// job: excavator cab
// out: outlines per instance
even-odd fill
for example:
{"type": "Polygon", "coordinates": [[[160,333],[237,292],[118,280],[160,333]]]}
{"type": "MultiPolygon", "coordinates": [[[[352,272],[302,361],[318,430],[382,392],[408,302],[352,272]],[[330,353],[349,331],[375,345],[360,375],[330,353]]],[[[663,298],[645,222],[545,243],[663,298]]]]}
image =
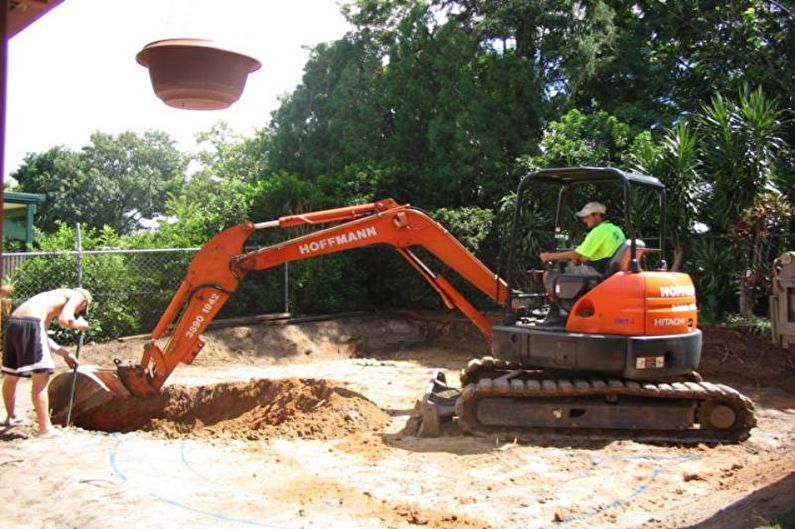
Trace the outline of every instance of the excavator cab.
{"type": "MultiPolygon", "coordinates": [[[[537,280],[543,274],[551,279],[544,281],[547,300],[551,300],[560,307],[563,323],[579,298],[605,279],[620,271],[639,271],[642,257],[647,254],[664,255],[664,239],[656,235],[653,240],[660,241],[660,248],[648,248],[643,240],[638,239],[631,212],[633,189],[640,187],[657,195],[659,206],[659,233],[665,233],[665,187],[657,178],[635,172],[627,172],[612,168],[577,167],[545,169],[525,176],[521,181],[517,192],[516,205],[509,247],[509,263],[507,277],[509,283],[513,285],[511,272],[521,268],[521,263],[513,263],[519,259],[516,242],[521,238],[527,194],[543,185],[553,185],[559,187],[554,218],[554,238],[558,243],[555,252],[575,249],[565,246],[569,241],[564,220],[566,201],[573,189],[589,184],[595,188],[618,188],[623,203],[621,208],[616,204],[610,210],[617,209],[623,218],[610,217],[623,227],[627,238],[625,243],[615,251],[604,272],[598,273],[587,265],[573,265],[565,261],[554,263],[544,263],[545,270],[531,270],[530,274],[537,280]]],[[[519,317],[538,319],[538,312],[534,315],[509,313],[506,320],[513,320],[519,317]]],[[[667,269],[666,262],[662,258],[655,267],[661,271],[667,269]]],[[[514,292],[523,289],[514,284],[514,292]]]]}
{"type": "Polygon", "coordinates": [[[664,258],[664,237],[657,236],[659,248],[650,248],[638,238],[632,212],[634,187],[642,187],[657,193],[659,208],[659,234],[665,231],[665,187],[656,177],[610,168],[577,167],[545,169],[525,176],[519,184],[508,255],[507,283],[509,299],[503,325],[493,328],[492,352],[494,356],[530,368],[554,369],[564,372],[591,373],[645,380],[673,379],[693,373],[700,362],[701,332],[697,328],[698,315],[693,283],[687,274],[668,271],[664,258]],[[589,275],[565,271],[555,273],[550,295],[561,307],[564,317],[559,325],[547,326],[537,319],[512,310],[511,298],[516,291],[511,271],[518,268],[512,262],[518,258],[516,247],[522,225],[523,202],[533,186],[542,183],[560,185],[554,229],[560,231],[562,205],[566,191],[572,187],[585,184],[619,186],[623,200],[623,226],[628,241],[614,253],[605,273],[589,275]],[[652,252],[659,253],[661,258],[654,270],[643,270],[640,265],[641,255],[652,252]]]}

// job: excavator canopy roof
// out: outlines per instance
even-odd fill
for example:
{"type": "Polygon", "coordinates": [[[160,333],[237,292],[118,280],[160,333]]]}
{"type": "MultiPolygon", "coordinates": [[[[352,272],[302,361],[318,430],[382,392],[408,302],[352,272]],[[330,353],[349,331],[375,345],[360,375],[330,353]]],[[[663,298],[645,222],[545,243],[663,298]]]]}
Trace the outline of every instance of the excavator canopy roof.
{"type": "Polygon", "coordinates": [[[595,184],[612,182],[626,184],[638,184],[660,188],[664,188],[664,184],[655,177],[632,171],[625,171],[610,167],[605,168],[599,167],[569,167],[567,168],[554,168],[542,169],[527,176],[527,180],[534,180],[562,185],[567,185],[577,183],[595,183],[595,184]]]}

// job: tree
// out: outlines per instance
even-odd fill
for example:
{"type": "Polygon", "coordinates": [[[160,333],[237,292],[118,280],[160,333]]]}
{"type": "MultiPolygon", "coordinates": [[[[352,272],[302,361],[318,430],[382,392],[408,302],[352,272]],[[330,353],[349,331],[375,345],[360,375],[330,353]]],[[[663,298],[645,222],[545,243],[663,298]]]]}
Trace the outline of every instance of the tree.
{"type": "Polygon", "coordinates": [[[196,139],[199,146],[206,147],[196,155],[195,160],[199,164],[201,172],[212,175],[217,178],[228,180],[236,180],[246,183],[254,183],[263,178],[267,172],[268,166],[267,158],[270,140],[267,130],[261,129],[254,132],[253,136],[249,137],[234,133],[226,122],[221,121],[212,126],[210,130],[198,133],[196,139]]]}
{"type": "Polygon", "coordinates": [[[376,93],[376,79],[382,69],[381,60],[367,36],[349,36],[329,44],[322,44],[314,49],[305,67],[302,82],[274,113],[270,126],[272,141],[269,151],[270,171],[298,174],[311,181],[323,174],[342,170],[347,165],[366,161],[380,151],[380,143],[383,139],[381,123],[383,116],[376,93]]]}
{"type": "Polygon", "coordinates": [[[249,186],[235,178],[220,179],[205,173],[197,173],[175,193],[169,194],[164,203],[164,213],[166,218],[160,221],[158,231],[150,237],[160,245],[170,247],[188,247],[204,244],[209,238],[226,229],[249,219],[250,209],[249,186]]]}
{"type": "Polygon", "coordinates": [[[70,225],[80,220],[86,227],[101,228],[106,225],[122,235],[139,229],[142,220],[165,212],[162,197],[180,187],[187,160],[174,146],[174,142],[165,132],[149,131],[140,136],[129,131],[116,136],[99,132],[91,135],[91,143],[78,152],[62,147],[55,147],[44,153],[28,154],[21,167],[11,176],[18,182],[20,191],[47,194],[47,201],[39,208],[37,225],[45,232],[54,232],[58,219],[70,225]]]}
{"type": "Polygon", "coordinates": [[[777,235],[786,234],[789,228],[789,220],[795,214],[795,210],[782,195],[772,192],[766,192],[757,196],[752,207],[745,210],[737,223],[730,231],[730,236],[743,264],[745,269],[739,281],[739,311],[742,316],[753,316],[757,298],[766,300],[771,284],[771,262],[779,255],[784,248],[773,238],[777,235]]]}
{"type": "Polygon", "coordinates": [[[546,167],[593,166],[615,165],[620,167],[626,165],[630,140],[630,127],[604,111],[596,112],[592,114],[584,114],[576,109],[568,112],[559,119],[548,124],[545,130],[541,144],[542,153],[536,156],[522,158],[527,170],[546,167]]]}
{"type": "Polygon", "coordinates": [[[317,47],[306,67],[301,85],[273,116],[272,130],[271,170],[296,174],[313,181],[323,175],[342,179],[349,166],[370,171],[378,178],[372,182],[374,193],[431,206],[489,205],[515,183],[511,174],[515,156],[534,150],[541,128],[542,90],[530,62],[513,52],[499,52],[482,44],[480,37],[470,26],[455,19],[438,25],[429,6],[423,3],[400,4],[401,18],[392,26],[375,29],[367,27],[334,43],[317,47]]]}
{"type": "Polygon", "coordinates": [[[767,98],[761,89],[750,90],[746,87],[740,91],[736,102],[719,94],[715,95],[696,117],[698,133],[701,137],[700,154],[703,164],[703,177],[710,187],[704,220],[714,233],[725,234],[737,221],[743,211],[753,206],[756,197],[766,190],[775,190],[776,174],[779,167],[779,159],[786,146],[783,136],[783,114],[776,101],[767,98]]]}

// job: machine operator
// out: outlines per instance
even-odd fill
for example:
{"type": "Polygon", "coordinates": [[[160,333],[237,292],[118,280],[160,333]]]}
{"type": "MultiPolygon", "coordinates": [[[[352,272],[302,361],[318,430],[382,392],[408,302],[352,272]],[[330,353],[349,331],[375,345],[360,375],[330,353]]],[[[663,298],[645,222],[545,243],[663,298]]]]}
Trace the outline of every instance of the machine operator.
{"type": "Polygon", "coordinates": [[[588,202],[576,215],[582,218],[590,231],[583,242],[574,250],[559,252],[541,252],[540,257],[543,262],[552,262],[562,260],[569,260],[575,262],[584,263],[600,274],[605,272],[612,257],[618,248],[625,242],[626,238],[621,228],[605,219],[606,206],[598,202],[588,202]]]}
{"type": "MultiPolygon", "coordinates": [[[[541,252],[540,257],[543,262],[554,262],[564,260],[568,260],[583,266],[569,266],[566,272],[582,275],[601,275],[606,271],[611,259],[615,253],[625,241],[626,237],[621,228],[605,219],[606,206],[598,202],[589,202],[575,215],[580,216],[590,230],[585,239],[576,249],[562,252],[541,252]]],[[[551,299],[550,312],[545,323],[550,324],[555,324],[561,321],[560,309],[556,302],[553,290],[554,280],[558,273],[548,271],[544,276],[544,283],[547,293],[551,299]]]]}

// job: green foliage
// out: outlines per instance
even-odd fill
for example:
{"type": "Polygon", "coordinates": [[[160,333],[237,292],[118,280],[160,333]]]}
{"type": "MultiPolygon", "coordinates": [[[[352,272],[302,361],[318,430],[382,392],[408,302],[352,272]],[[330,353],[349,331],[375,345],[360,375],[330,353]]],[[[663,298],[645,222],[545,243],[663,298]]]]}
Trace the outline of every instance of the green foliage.
{"type": "Polygon", "coordinates": [[[730,236],[744,272],[740,280],[740,313],[744,316],[752,316],[759,299],[765,307],[772,281],[771,262],[789,247],[780,239],[775,239],[776,236],[786,234],[789,230],[789,221],[795,214],[795,210],[781,194],[768,192],[757,195],[753,207],[746,209],[735,226],[730,229],[730,236]]]}
{"type": "Polygon", "coordinates": [[[499,54],[481,45],[481,36],[472,28],[453,19],[437,26],[428,4],[391,4],[387,6],[360,3],[360,13],[354,16],[368,28],[331,44],[317,47],[305,68],[302,83],[274,115],[272,126],[271,170],[298,174],[308,181],[344,174],[350,166],[369,174],[368,192],[377,197],[392,196],[403,202],[412,202],[430,208],[470,205],[489,207],[504,191],[516,155],[536,149],[534,139],[540,132],[541,87],[531,63],[514,53],[499,54]],[[385,14],[393,9],[401,12],[399,21],[385,14]]]}
{"type": "MultiPolygon", "coordinates": [[[[774,0],[710,0],[706,1],[650,2],[609,2],[614,12],[611,23],[616,26],[613,53],[598,63],[596,73],[572,96],[579,108],[593,105],[603,109],[636,126],[667,125],[680,114],[694,112],[715,93],[734,92],[744,84],[764,87],[765,92],[792,104],[795,84],[790,65],[795,61],[791,9],[774,0]]],[[[787,135],[791,140],[793,136],[791,126],[787,135]]]]}
{"type": "Polygon", "coordinates": [[[708,322],[718,321],[727,313],[737,311],[738,268],[732,247],[723,240],[704,237],[694,239],[690,255],[683,270],[690,274],[695,284],[698,298],[701,319],[708,322]]]}
{"type": "Polygon", "coordinates": [[[768,318],[753,316],[743,316],[736,314],[729,314],[725,319],[725,323],[728,327],[749,332],[753,334],[768,335],[771,333],[771,323],[768,318]]]}
{"type": "Polygon", "coordinates": [[[3,243],[3,253],[21,252],[26,250],[26,245],[25,241],[20,240],[16,239],[4,238],[3,243]]]}
{"type": "MultiPolygon", "coordinates": [[[[86,255],[83,262],[83,285],[92,292],[94,299],[91,309],[88,334],[94,340],[108,339],[140,331],[139,318],[135,315],[134,304],[130,303],[130,294],[141,282],[144,271],[128,264],[121,255],[86,255]]],[[[77,255],[69,255],[36,257],[25,260],[9,279],[15,288],[15,295],[29,297],[39,292],[59,288],[72,288],[77,286],[77,255]]],[[[37,241],[41,251],[53,251],[74,248],[74,230],[61,223],[56,223],[57,231],[50,235],[41,234],[37,241]]],[[[112,230],[106,228],[102,230],[82,230],[82,242],[84,250],[91,250],[123,246],[122,242],[112,230]]],[[[59,331],[56,339],[70,340],[75,336],[70,332],[59,331]]],[[[15,297],[14,304],[24,302],[23,298],[15,297]]]]}
{"type": "Polygon", "coordinates": [[[259,219],[274,219],[282,216],[308,212],[316,209],[323,199],[323,195],[316,186],[292,173],[279,172],[271,175],[261,180],[248,191],[252,202],[251,212],[259,219]]]}
{"type": "Polygon", "coordinates": [[[154,236],[155,240],[166,247],[189,247],[203,244],[210,236],[249,219],[249,186],[235,178],[220,179],[206,173],[195,173],[178,194],[170,194],[165,202],[165,212],[168,217],[160,223],[159,233],[154,236]]]}
{"type": "Polygon", "coordinates": [[[244,183],[254,183],[264,177],[267,171],[267,164],[266,155],[268,151],[270,139],[265,129],[256,131],[252,137],[247,137],[234,133],[225,122],[218,122],[208,131],[201,132],[196,135],[197,143],[205,148],[198,153],[196,160],[201,168],[198,173],[211,176],[222,181],[238,181],[244,183]]]}
{"type": "Polygon", "coordinates": [[[104,226],[109,226],[118,233],[131,233],[140,228],[140,220],[164,213],[162,196],[179,189],[187,159],[174,148],[174,141],[166,133],[149,131],[140,136],[129,131],[116,136],[97,132],[91,136],[90,143],[77,153],[64,147],[55,147],[44,153],[27,155],[22,165],[12,176],[18,182],[20,191],[47,194],[47,201],[39,206],[36,225],[46,232],[56,231],[58,220],[71,225],[80,221],[84,226],[100,229],[104,226]]]}
{"type": "MultiPolygon", "coordinates": [[[[704,192],[702,182],[698,171],[700,164],[697,147],[699,142],[686,122],[680,122],[676,127],[668,131],[659,143],[654,143],[649,133],[643,133],[635,138],[631,151],[631,157],[636,168],[645,173],[657,176],[666,186],[666,236],[670,236],[673,242],[675,256],[672,269],[677,271],[681,266],[694,224],[698,220],[704,192]]],[[[655,205],[646,203],[639,206],[636,211],[654,211],[658,209],[655,205]]]]}
{"type": "Polygon", "coordinates": [[[717,233],[725,233],[739,217],[742,211],[752,206],[756,195],[765,189],[770,189],[774,184],[778,158],[786,145],[781,135],[783,114],[775,101],[766,97],[761,89],[750,90],[744,87],[736,102],[717,94],[696,118],[701,139],[700,146],[704,178],[710,187],[709,201],[706,205],[707,223],[717,233]]]}
{"type": "Polygon", "coordinates": [[[302,82],[274,113],[271,122],[271,142],[269,150],[270,171],[298,174],[312,181],[322,174],[340,171],[347,165],[366,162],[382,140],[380,125],[384,111],[376,97],[377,79],[382,69],[379,54],[366,35],[344,38],[330,44],[322,44],[315,48],[305,67],[302,82]]]}
{"type": "Polygon", "coordinates": [[[527,170],[550,167],[593,166],[626,166],[625,159],[630,140],[630,127],[602,110],[591,115],[586,115],[575,109],[568,112],[557,121],[551,122],[546,128],[541,144],[542,154],[521,160],[527,170]]]}
{"type": "MultiPolygon", "coordinates": [[[[541,252],[554,247],[554,209],[548,206],[557,200],[548,187],[525,191],[522,208],[519,213],[518,223],[515,235],[512,231],[516,206],[516,193],[509,193],[502,198],[498,207],[497,218],[503,249],[506,253],[509,244],[514,244],[514,263],[521,268],[511,272],[514,277],[523,273],[527,267],[541,265],[538,257],[541,252]]],[[[503,257],[507,260],[507,252],[503,257]]]]}
{"type": "Polygon", "coordinates": [[[456,209],[442,208],[434,211],[432,216],[449,230],[453,236],[472,252],[477,252],[479,248],[491,231],[494,218],[494,214],[492,210],[474,207],[465,207],[456,209]]]}

